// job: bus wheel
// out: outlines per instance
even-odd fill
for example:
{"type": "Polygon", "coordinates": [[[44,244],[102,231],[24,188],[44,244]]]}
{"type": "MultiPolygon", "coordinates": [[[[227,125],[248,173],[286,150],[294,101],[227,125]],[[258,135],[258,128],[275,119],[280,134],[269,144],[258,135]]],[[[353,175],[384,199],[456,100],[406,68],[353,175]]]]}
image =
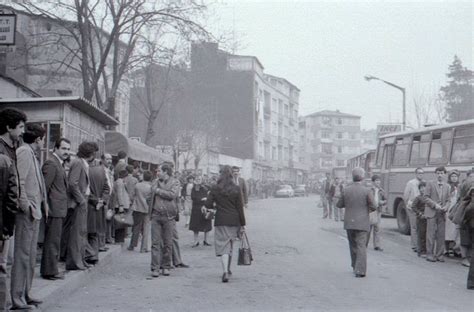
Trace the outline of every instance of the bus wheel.
{"type": "Polygon", "coordinates": [[[403,234],[408,235],[410,234],[410,224],[408,216],[405,205],[403,201],[400,201],[397,206],[397,223],[399,231],[403,234]]]}

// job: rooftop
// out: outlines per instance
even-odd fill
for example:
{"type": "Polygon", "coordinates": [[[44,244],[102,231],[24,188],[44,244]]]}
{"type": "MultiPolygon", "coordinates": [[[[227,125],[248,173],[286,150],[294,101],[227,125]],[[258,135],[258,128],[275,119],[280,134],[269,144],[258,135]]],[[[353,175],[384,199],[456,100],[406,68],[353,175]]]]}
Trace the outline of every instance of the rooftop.
{"type": "Polygon", "coordinates": [[[341,112],[338,110],[333,111],[329,110],[321,110],[323,111],[316,112],[305,116],[305,118],[308,117],[324,116],[339,117],[357,118],[361,118],[361,116],[345,113],[341,112]]]}

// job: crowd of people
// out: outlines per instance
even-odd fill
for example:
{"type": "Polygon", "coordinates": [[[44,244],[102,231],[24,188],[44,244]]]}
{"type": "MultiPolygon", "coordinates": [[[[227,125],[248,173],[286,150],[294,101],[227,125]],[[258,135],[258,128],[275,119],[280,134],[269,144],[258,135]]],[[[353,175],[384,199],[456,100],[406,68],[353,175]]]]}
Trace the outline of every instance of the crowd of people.
{"type": "MultiPolygon", "coordinates": [[[[423,168],[415,169],[415,177],[406,184],[403,197],[405,203],[410,225],[411,247],[418,255],[430,262],[445,262],[445,257],[459,257],[463,266],[470,267],[467,285],[467,289],[474,289],[474,269],[472,253],[474,238],[474,174],[473,170],[467,171],[465,181],[460,182],[460,171],[454,170],[448,173],[445,167],[441,166],[435,169],[436,180],[425,181],[423,168]],[[453,219],[453,209],[463,209],[459,222],[453,219]]],[[[387,201],[387,196],[381,186],[380,176],[372,175],[370,187],[364,183],[365,172],[360,168],[355,168],[352,173],[352,183],[345,185],[340,182],[338,178],[332,179],[328,173],[322,184],[321,197],[323,208],[323,218],[331,218],[334,211],[334,221],[344,221],[344,227],[347,231],[351,254],[352,266],[356,277],[364,277],[366,273],[366,251],[372,234],[374,251],[383,251],[381,244],[381,216],[387,201]]]]}
{"type": "Polygon", "coordinates": [[[51,281],[64,279],[65,275],[59,268],[59,262],[64,262],[66,270],[85,270],[97,264],[100,252],[108,251],[108,244],[124,244],[126,236],[131,236],[128,250],[134,250],[140,243],[140,252],[149,252],[149,237],[151,232],[151,277],[170,275],[170,268],[188,268],[181,258],[176,223],[182,209],[186,227],[195,233],[194,247],[199,245],[198,232],[204,232],[203,246],[211,246],[207,235],[212,229],[212,219],[215,219],[215,254],[222,259],[223,273],[222,281],[226,283],[229,279],[234,240],[241,236],[245,223],[244,209],[248,202],[248,192],[245,181],[239,177],[240,171],[238,167],[224,166],[218,179],[209,179],[205,185],[201,176],[189,176],[186,183],[181,183],[172,163],[162,163],[155,172],[141,170],[138,165],[128,165],[126,152],[118,152],[118,160],[114,167],[112,154],[98,155],[99,148],[96,142],[85,141],[80,144],[75,155],[71,152],[71,141],[63,137],[56,141],[51,156],[41,165],[39,156],[45,140],[46,130],[38,123],[27,123],[27,116],[21,111],[10,107],[0,111],[0,229],[0,311],[7,310],[8,294],[11,299],[10,310],[30,310],[43,303],[31,294],[38,249],[41,253],[40,276],[51,281]],[[9,250],[13,250],[11,278],[7,276],[9,250]],[[10,281],[10,294],[7,286],[10,281]]]}

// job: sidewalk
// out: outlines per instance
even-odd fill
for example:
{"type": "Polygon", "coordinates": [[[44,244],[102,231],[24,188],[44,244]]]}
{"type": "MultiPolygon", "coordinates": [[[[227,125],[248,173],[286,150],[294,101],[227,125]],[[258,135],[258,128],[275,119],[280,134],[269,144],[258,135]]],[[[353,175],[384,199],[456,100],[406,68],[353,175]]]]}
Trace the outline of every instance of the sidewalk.
{"type": "Polygon", "coordinates": [[[40,268],[39,263],[35,269],[35,275],[32,286],[31,295],[44,302],[35,311],[47,311],[56,303],[73,294],[77,290],[86,285],[93,279],[95,274],[106,267],[111,265],[114,260],[121,252],[121,245],[106,245],[109,247],[109,251],[99,253],[99,262],[93,267],[84,271],[66,271],[64,262],[59,262],[59,268],[60,272],[65,272],[65,279],[52,281],[44,279],[40,277],[40,268]]]}

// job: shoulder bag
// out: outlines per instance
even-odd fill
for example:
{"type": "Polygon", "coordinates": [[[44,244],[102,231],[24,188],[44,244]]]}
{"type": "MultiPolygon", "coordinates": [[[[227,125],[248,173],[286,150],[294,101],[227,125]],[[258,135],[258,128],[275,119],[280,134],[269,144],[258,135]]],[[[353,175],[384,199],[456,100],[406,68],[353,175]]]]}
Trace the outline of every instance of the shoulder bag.
{"type": "Polygon", "coordinates": [[[128,210],[122,213],[116,213],[113,218],[114,218],[115,223],[118,227],[119,228],[123,228],[133,226],[133,214],[132,216],[133,211],[130,209],[128,209],[128,210]]]}
{"type": "Polygon", "coordinates": [[[238,252],[238,260],[237,264],[240,265],[250,265],[253,260],[252,254],[250,246],[246,232],[243,232],[241,239],[241,245],[238,252]]]}
{"type": "Polygon", "coordinates": [[[456,202],[456,203],[451,209],[448,214],[448,218],[455,224],[460,225],[463,223],[466,209],[470,202],[470,200],[463,199],[456,202]]]}

